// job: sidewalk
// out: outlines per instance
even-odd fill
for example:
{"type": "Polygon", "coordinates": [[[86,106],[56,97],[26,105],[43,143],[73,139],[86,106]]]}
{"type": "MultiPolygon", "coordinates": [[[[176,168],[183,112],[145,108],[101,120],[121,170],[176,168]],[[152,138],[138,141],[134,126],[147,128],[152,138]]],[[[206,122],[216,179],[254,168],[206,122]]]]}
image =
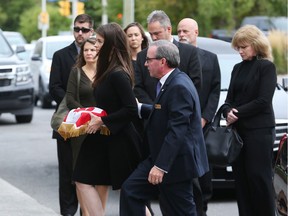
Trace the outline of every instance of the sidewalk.
{"type": "Polygon", "coordinates": [[[58,216],[60,215],[56,213],[51,209],[50,209],[39,203],[34,199],[26,194],[22,191],[7,182],[0,178],[0,215],[7,216],[58,216]]]}

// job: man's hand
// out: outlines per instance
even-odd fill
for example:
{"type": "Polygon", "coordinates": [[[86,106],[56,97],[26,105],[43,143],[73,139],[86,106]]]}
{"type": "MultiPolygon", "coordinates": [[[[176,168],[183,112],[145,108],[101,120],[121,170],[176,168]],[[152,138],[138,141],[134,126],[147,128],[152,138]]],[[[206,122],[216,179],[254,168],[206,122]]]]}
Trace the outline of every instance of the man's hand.
{"type": "Polygon", "coordinates": [[[157,168],[158,167],[153,166],[149,173],[148,180],[151,184],[156,185],[162,183],[163,178],[164,174],[165,173],[157,168]]]}

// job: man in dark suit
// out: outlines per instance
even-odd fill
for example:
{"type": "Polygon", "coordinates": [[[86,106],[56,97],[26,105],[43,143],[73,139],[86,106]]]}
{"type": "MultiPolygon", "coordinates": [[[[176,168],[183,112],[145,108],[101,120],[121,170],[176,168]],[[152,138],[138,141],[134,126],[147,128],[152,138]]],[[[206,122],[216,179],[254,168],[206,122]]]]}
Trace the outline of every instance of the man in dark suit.
{"type": "MultiPolygon", "coordinates": [[[[149,15],[147,19],[148,26],[148,30],[152,40],[154,41],[162,39],[172,42],[178,47],[181,61],[180,62],[179,69],[184,72],[186,72],[193,82],[198,92],[201,87],[201,73],[200,62],[197,53],[197,49],[191,45],[180,43],[173,39],[172,32],[172,26],[169,18],[165,12],[160,10],[156,10],[149,15]]],[[[152,104],[156,97],[155,87],[156,88],[157,81],[154,77],[150,77],[149,73],[145,65],[146,58],[147,54],[147,48],[138,53],[135,74],[135,83],[134,92],[139,102],[148,103],[152,104]]]]}
{"type": "MultiPolygon", "coordinates": [[[[217,55],[208,51],[198,48],[198,53],[201,64],[202,71],[203,89],[202,87],[199,93],[199,97],[201,106],[201,121],[203,130],[205,130],[205,127],[210,123],[214,116],[217,109],[220,95],[221,76],[220,71],[217,55]]],[[[197,207],[198,215],[201,216],[206,216],[208,206],[208,202],[212,196],[212,191],[211,170],[203,176],[199,178],[199,181],[201,189],[202,190],[195,194],[195,198],[197,207]]],[[[197,38],[199,33],[198,26],[197,22],[190,18],[183,18],[179,23],[177,29],[179,40],[181,42],[190,44],[197,47],[197,38]]]]}
{"type": "MultiPolygon", "coordinates": [[[[65,94],[68,80],[71,69],[75,62],[82,42],[89,38],[93,33],[93,21],[90,16],[85,14],[81,14],[75,18],[74,23],[73,33],[75,40],[72,44],[54,53],[52,61],[50,77],[49,84],[49,92],[51,96],[56,102],[58,107],[62,100],[65,94]]],[[[53,138],[57,138],[57,152],[58,156],[59,178],[59,197],[60,209],[61,215],[68,216],[73,215],[77,212],[78,204],[75,185],[73,185],[71,180],[72,176],[73,166],[73,155],[70,141],[65,141],[57,132],[53,131],[53,138]]]]}
{"type": "Polygon", "coordinates": [[[195,87],[187,74],[177,69],[180,61],[179,51],[176,45],[166,40],[160,40],[152,43],[148,48],[145,66],[148,67],[150,76],[154,77],[161,83],[162,87],[152,106],[139,103],[138,107],[143,118],[148,118],[147,124],[145,129],[144,144],[149,145],[150,151],[149,157],[143,161],[124,183],[121,188],[120,203],[120,216],[126,216],[145,215],[145,204],[159,195],[159,203],[163,215],[172,216],[183,215],[196,216],[196,209],[193,197],[192,179],[201,176],[208,171],[208,164],[205,145],[201,125],[201,114],[199,98],[195,87]]]}

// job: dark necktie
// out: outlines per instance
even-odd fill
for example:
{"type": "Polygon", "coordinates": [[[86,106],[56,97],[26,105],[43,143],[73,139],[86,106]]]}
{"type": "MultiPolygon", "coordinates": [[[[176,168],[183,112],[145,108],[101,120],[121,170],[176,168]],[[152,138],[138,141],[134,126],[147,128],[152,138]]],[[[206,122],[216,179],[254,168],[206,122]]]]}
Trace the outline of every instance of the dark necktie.
{"type": "Polygon", "coordinates": [[[157,97],[161,89],[162,84],[161,83],[159,80],[156,87],[156,97],[157,97]]]}

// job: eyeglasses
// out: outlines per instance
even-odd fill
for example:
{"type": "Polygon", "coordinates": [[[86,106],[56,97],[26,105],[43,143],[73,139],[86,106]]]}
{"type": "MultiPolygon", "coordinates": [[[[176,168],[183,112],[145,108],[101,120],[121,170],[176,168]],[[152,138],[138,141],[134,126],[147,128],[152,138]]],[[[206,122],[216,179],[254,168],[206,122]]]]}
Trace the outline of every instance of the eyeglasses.
{"type": "Polygon", "coordinates": [[[146,57],[146,62],[148,63],[152,60],[158,60],[163,59],[158,57],[152,58],[146,57]]]}
{"type": "Polygon", "coordinates": [[[86,28],[82,27],[83,28],[77,27],[75,27],[73,28],[74,32],[78,32],[82,31],[82,33],[87,33],[91,31],[91,29],[90,28],[86,28]]]}

